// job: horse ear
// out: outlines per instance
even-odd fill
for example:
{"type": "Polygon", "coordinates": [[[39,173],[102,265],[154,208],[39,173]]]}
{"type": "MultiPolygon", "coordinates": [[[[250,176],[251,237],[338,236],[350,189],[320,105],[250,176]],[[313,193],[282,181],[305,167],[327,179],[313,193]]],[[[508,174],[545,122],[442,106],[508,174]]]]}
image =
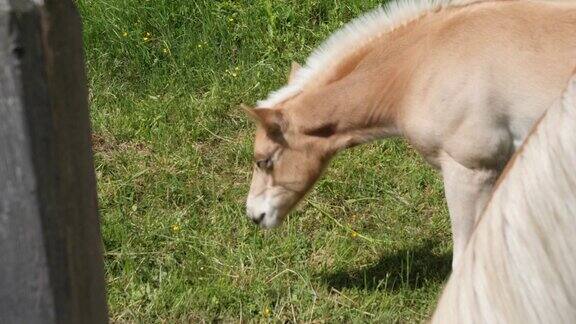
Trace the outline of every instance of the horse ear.
{"type": "Polygon", "coordinates": [[[300,64],[294,61],[292,63],[291,69],[288,80],[288,84],[292,84],[294,81],[297,74],[301,68],[302,68],[300,64]]]}
{"type": "Polygon", "coordinates": [[[285,122],[282,114],[279,110],[275,109],[261,108],[249,108],[243,105],[242,104],[242,108],[251,118],[265,129],[269,136],[274,137],[282,133],[285,127],[285,122]]]}
{"type": "Polygon", "coordinates": [[[240,105],[241,108],[246,114],[249,118],[256,122],[260,122],[258,115],[254,112],[255,108],[248,107],[247,105],[243,104],[240,105]]]}

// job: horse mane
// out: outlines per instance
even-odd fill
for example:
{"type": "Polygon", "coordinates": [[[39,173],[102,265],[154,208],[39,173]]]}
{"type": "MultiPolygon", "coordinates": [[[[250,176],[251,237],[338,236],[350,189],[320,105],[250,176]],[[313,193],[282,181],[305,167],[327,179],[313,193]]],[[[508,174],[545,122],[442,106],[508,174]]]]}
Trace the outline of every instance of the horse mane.
{"type": "Polygon", "coordinates": [[[574,171],[576,164],[576,75],[570,82],[561,100],[548,110],[519,150],[492,197],[469,242],[461,263],[454,271],[443,293],[432,322],[438,323],[569,323],[576,322],[576,244],[576,175],[574,171]]]}
{"type": "Polygon", "coordinates": [[[418,19],[428,13],[447,8],[465,6],[491,0],[396,0],[379,7],[353,20],[334,33],[323,43],[312,52],[305,64],[296,74],[289,84],[269,94],[268,98],[257,103],[258,108],[271,108],[297,95],[312,81],[316,79],[323,73],[336,67],[342,59],[354,54],[382,36],[418,19]]]}

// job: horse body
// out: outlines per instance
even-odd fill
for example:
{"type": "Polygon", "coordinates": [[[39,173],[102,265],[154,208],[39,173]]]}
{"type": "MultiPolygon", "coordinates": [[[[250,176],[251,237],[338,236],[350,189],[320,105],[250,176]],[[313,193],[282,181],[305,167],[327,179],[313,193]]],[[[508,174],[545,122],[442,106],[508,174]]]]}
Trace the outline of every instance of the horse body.
{"type": "Polygon", "coordinates": [[[561,93],[576,62],[576,2],[504,1],[485,1],[446,6],[434,6],[364,41],[344,53],[333,51],[333,62],[324,57],[325,63],[293,71],[290,83],[250,112],[259,122],[255,150],[259,166],[255,170],[247,204],[249,216],[265,227],[274,227],[311,187],[334,154],[343,149],[377,139],[402,135],[434,166],[442,171],[454,238],[454,263],[460,258],[478,216],[484,208],[495,181],[505,164],[526,135],[533,124],[561,93]]]}
{"type": "Polygon", "coordinates": [[[402,116],[398,120],[402,133],[423,155],[430,163],[441,170],[443,177],[454,237],[454,263],[458,260],[477,220],[492,190],[493,185],[503,167],[523,140],[533,124],[560,94],[576,61],[576,11],[546,4],[534,3],[508,2],[484,7],[474,5],[444,21],[449,27],[440,25],[434,47],[411,79],[413,83],[406,95],[406,103],[399,108],[402,116]],[[478,35],[470,35],[470,31],[475,31],[478,35]]]}
{"type": "Polygon", "coordinates": [[[455,269],[442,295],[431,323],[576,323],[576,235],[576,174],[574,170],[576,163],[576,75],[571,81],[562,99],[546,112],[504,172],[468,244],[459,264],[455,269]]]}

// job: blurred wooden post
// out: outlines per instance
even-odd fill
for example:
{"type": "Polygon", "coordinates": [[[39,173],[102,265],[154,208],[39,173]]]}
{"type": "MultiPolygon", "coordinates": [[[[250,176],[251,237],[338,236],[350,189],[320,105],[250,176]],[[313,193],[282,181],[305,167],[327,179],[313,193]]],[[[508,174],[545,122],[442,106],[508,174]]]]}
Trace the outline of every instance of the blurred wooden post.
{"type": "Polygon", "coordinates": [[[107,314],[104,285],[102,250],[97,205],[95,180],[90,140],[90,128],[80,18],[71,0],[0,0],[0,323],[107,323],[107,314]]]}

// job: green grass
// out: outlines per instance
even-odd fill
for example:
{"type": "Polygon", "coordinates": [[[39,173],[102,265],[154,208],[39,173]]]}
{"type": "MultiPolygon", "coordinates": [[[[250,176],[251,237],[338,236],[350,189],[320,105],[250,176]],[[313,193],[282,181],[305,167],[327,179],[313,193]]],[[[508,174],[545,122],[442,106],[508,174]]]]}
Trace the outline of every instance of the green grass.
{"type": "Polygon", "coordinates": [[[451,252],[449,223],[439,177],[401,140],[389,140],[359,147],[339,155],[318,185],[279,230],[260,231],[244,215],[244,203],[250,181],[253,126],[238,108],[240,103],[252,104],[284,83],[292,59],[302,62],[316,45],[339,26],[376,5],[379,1],[289,0],[77,0],[83,20],[91,96],[95,154],[105,250],[105,262],[110,316],[116,322],[256,321],[377,322],[419,322],[429,317],[450,267],[451,252]]]}

